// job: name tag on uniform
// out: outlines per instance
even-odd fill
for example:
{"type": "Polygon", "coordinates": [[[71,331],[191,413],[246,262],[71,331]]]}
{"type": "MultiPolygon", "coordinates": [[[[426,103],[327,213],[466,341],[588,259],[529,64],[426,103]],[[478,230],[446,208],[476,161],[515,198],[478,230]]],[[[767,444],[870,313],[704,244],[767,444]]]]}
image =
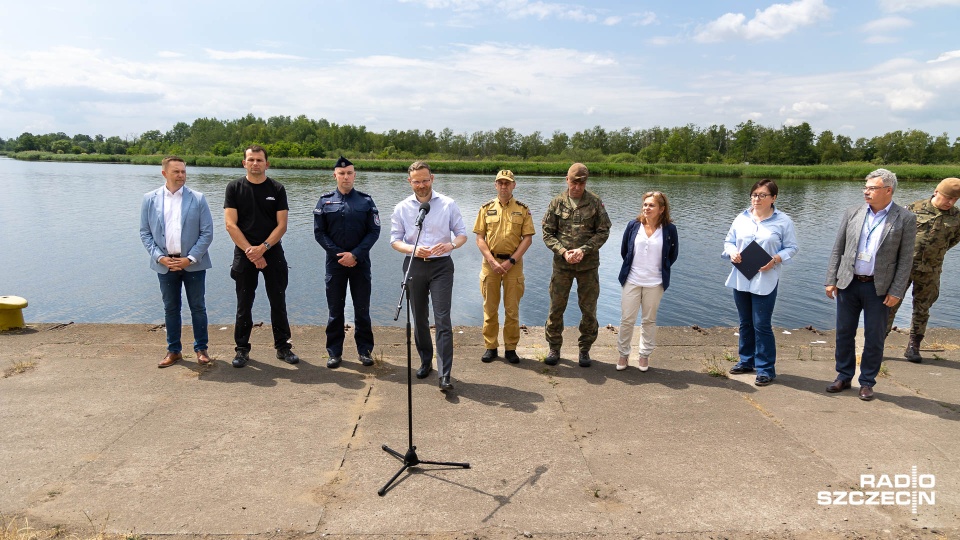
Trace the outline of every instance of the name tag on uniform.
{"type": "Polygon", "coordinates": [[[857,259],[866,262],[870,262],[872,257],[869,253],[865,252],[862,252],[858,253],[857,259]]]}
{"type": "Polygon", "coordinates": [[[494,216],[498,214],[497,210],[493,209],[489,210],[487,210],[486,213],[487,216],[494,216]]]}

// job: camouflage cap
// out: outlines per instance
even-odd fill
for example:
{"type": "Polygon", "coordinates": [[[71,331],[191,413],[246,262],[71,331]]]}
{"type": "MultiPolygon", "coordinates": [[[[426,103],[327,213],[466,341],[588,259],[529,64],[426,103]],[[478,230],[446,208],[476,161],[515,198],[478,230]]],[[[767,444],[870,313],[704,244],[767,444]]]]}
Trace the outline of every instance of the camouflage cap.
{"type": "Polygon", "coordinates": [[[950,198],[960,198],[960,179],[956,178],[946,178],[939,183],[936,189],[943,196],[950,198]]]}
{"type": "Polygon", "coordinates": [[[588,176],[588,169],[583,163],[574,163],[568,170],[567,177],[570,181],[578,183],[586,183],[588,176]]]}
{"type": "Polygon", "coordinates": [[[495,181],[498,181],[502,179],[505,179],[512,182],[516,182],[514,174],[511,170],[500,170],[497,174],[495,181]]]}

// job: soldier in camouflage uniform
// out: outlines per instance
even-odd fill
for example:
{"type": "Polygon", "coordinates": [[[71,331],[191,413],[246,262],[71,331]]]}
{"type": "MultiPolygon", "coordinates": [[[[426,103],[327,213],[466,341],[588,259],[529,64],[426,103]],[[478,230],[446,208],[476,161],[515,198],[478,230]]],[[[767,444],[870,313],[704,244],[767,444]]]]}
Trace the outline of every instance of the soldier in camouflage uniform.
{"type": "MultiPolygon", "coordinates": [[[[960,242],[960,209],[954,207],[960,195],[960,178],[947,178],[938,185],[932,198],[919,200],[906,207],[917,215],[917,232],[913,264],[910,279],[913,286],[913,309],[909,340],[904,356],[911,362],[920,363],[922,358],[919,352],[929,318],[929,310],[938,298],[941,272],[945,253],[960,242]]],[[[888,321],[887,332],[891,330],[899,304],[891,308],[888,321]]]]}
{"type": "Polygon", "coordinates": [[[573,281],[577,280],[578,302],[581,313],[579,347],[579,366],[588,368],[591,364],[589,352],[598,335],[598,324],[596,313],[600,287],[598,270],[600,261],[599,250],[609,237],[611,223],[600,197],[585,189],[588,173],[587,166],[577,162],[569,168],[566,179],[568,189],[551,200],[542,221],[543,238],[546,246],[554,252],[553,271],[549,287],[550,306],[545,328],[545,336],[550,350],[544,362],[551,366],[558,363],[563,339],[564,315],[573,281]]]}

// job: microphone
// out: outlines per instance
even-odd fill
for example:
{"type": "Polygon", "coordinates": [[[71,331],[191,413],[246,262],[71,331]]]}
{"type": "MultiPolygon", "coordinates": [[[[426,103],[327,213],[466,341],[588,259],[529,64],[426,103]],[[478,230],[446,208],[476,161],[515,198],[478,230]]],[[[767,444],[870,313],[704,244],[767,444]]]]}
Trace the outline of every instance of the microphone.
{"type": "Polygon", "coordinates": [[[421,226],[426,214],[428,214],[430,210],[430,206],[429,202],[422,202],[419,208],[419,213],[416,219],[415,226],[419,228],[421,226]]]}

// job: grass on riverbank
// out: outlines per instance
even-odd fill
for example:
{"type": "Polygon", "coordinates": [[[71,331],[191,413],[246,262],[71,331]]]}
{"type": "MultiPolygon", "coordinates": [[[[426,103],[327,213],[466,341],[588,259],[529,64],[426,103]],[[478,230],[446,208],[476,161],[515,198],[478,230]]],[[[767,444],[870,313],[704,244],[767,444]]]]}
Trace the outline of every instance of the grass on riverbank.
{"type": "MultiPolygon", "coordinates": [[[[878,167],[871,163],[852,163],[802,166],[790,165],[710,164],[685,164],[663,163],[652,164],[632,163],[587,162],[592,176],[692,176],[741,178],[859,180],[878,167]]],[[[436,173],[493,175],[500,169],[509,169],[519,175],[535,175],[564,176],[569,166],[567,162],[508,161],[454,161],[430,160],[431,166],[436,173]]],[[[153,155],[58,154],[30,151],[8,154],[15,159],[30,161],[45,161],[107,163],[123,163],[143,165],[159,165],[163,156],[153,155]]],[[[903,180],[940,180],[944,178],[960,176],[960,164],[944,165],[904,165],[886,165],[903,180]]],[[[331,170],[336,160],[307,158],[271,158],[271,167],[279,169],[331,170]]],[[[239,168],[241,158],[238,154],[229,156],[182,156],[188,166],[239,168]]],[[[378,160],[356,159],[355,164],[360,171],[405,172],[410,160],[378,160]]]]}

